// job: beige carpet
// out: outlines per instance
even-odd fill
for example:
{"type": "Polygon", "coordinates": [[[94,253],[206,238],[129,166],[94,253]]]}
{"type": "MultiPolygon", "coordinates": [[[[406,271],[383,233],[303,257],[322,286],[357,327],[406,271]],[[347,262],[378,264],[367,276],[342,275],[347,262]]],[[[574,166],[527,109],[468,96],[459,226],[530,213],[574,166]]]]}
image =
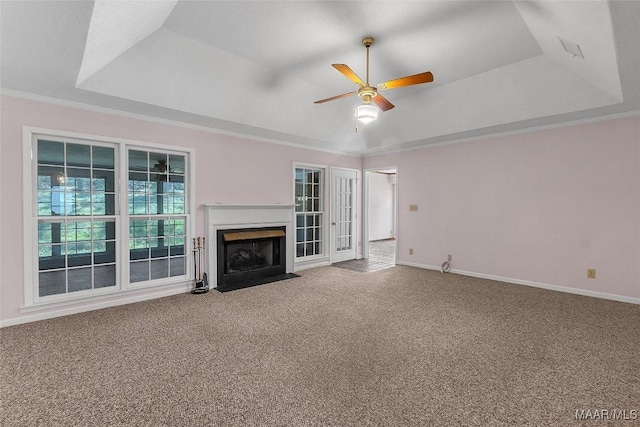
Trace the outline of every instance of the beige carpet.
{"type": "MultiPolygon", "coordinates": [[[[1,426],[407,426],[520,425],[540,426],[607,425],[602,421],[575,421],[576,410],[640,410],[640,306],[590,298],[400,266],[364,274],[330,266],[302,272],[299,278],[226,293],[188,294],[1,329],[1,426]]],[[[612,425],[639,425],[640,421],[627,420],[612,425]]]]}

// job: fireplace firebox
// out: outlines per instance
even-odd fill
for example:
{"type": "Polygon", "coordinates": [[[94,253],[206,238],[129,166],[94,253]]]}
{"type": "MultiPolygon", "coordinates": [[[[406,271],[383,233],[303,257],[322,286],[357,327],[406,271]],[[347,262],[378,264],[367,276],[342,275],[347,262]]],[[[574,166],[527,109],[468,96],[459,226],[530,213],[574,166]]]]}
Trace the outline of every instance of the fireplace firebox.
{"type": "Polygon", "coordinates": [[[224,229],[217,230],[217,284],[220,291],[256,285],[273,281],[286,274],[286,227],[263,227],[261,228],[224,229]]]}

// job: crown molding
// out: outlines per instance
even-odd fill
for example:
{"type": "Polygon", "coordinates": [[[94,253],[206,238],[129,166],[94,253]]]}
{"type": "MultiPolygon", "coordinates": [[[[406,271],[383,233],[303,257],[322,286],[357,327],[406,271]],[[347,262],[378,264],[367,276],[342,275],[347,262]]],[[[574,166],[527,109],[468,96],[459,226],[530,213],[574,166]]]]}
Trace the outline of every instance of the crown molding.
{"type": "Polygon", "coordinates": [[[425,143],[414,147],[381,149],[375,152],[363,153],[356,153],[329,149],[252,135],[184,122],[156,117],[88,104],[2,88],[0,94],[4,96],[8,96],[27,100],[83,110],[103,114],[107,114],[121,117],[205,132],[213,134],[229,136],[301,149],[360,158],[366,158],[389,154],[413,151],[498,137],[518,135],[532,132],[562,128],[575,125],[586,124],[635,116],[640,115],[640,109],[583,119],[577,119],[553,124],[528,127],[520,129],[498,132],[494,132],[483,135],[453,139],[434,143],[425,143]]]}
{"type": "Polygon", "coordinates": [[[603,121],[612,120],[636,116],[640,116],[640,110],[633,110],[624,112],[583,119],[578,119],[546,125],[542,125],[522,128],[521,129],[490,133],[483,135],[455,139],[433,143],[426,143],[422,145],[412,147],[383,150],[369,153],[364,153],[361,157],[366,158],[396,153],[406,152],[439,147],[443,146],[487,139],[491,138],[517,135],[540,131],[556,129],[577,125],[595,123],[603,121]]]}
{"type": "Polygon", "coordinates": [[[362,154],[358,153],[348,152],[317,147],[265,137],[262,137],[200,125],[174,120],[166,119],[137,113],[133,113],[120,110],[56,98],[8,89],[2,88],[0,91],[0,95],[71,108],[103,114],[112,115],[131,119],[144,121],[194,130],[220,135],[231,136],[254,141],[270,143],[294,148],[348,156],[353,157],[361,158],[362,154]]]}

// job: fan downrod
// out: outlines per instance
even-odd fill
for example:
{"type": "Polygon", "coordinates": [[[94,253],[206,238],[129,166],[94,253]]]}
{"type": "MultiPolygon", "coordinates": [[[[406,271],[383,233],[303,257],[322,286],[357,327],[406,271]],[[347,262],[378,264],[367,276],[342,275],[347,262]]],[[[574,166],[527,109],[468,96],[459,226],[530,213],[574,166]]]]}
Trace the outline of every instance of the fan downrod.
{"type": "Polygon", "coordinates": [[[362,86],[358,91],[357,95],[362,99],[363,103],[370,104],[372,100],[377,94],[377,90],[369,85],[369,49],[374,43],[374,39],[371,37],[364,37],[362,43],[366,49],[366,84],[362,86]]]}

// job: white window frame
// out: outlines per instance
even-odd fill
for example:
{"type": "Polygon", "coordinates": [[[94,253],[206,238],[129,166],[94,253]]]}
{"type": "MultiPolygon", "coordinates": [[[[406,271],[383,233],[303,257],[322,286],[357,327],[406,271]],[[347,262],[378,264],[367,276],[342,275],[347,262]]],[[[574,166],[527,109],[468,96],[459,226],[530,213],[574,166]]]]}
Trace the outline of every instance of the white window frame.
{"type": "Polygon", "coordinates": [[[296,169],[316,169],[322,171],[322,182],[321,197],[323,222],[322,245],[322,253],[303,257],[297,257],[297,216],[298,212],[294,210],[294,231],[296,234],[293,239],[294,243],[293,250],[295,263],[304,263],[310,261],[316,261],[328,259],[330,254],[329,247],[329,210],[330,206],[329,199],[329,166],[327,165],[294,162],[292,172],[292,197],[295,205],[297,204],[296,197],[296,169]]]}
{"type": "MultiPolygon", "coordinates": [[[[33,223],[33,232],[32,249],[34,258],[33,271],[39,273],[38,237],[38,226],[41,221],[55,223],[58,218],[67,224],[75,222],[88,222],[99,221],[104,218],[114,219],[115,225],[116,257],[118,252],[119,231],[121,222],[118,213],[120,202],[116,196],[114,203],[114,213],[109,215],[82,215],[42,216],[38,215],[38,190],[32,191],[30,212],[33,223]]],[[[35,284],[32,280],[34,287],[34,296],[35,303],[46,301],[52,303],[69,299],[69,295],[81,297],[88,295],[97,295],[108,294],[119,288],[119,265],[116,258],[115,266],[116,270],[116,285],[97,289],[83,290],[50,295],[41,297],[35,288],[35,284]]],[[[96,140],[82,140],[77,138],[61,137],[51,134],[32,134],[32,148],[41,139],[66,143],[96,146],[113,148],[116,156],[118,148],[116,145],[96,140]]],[[[38,163],[35,155],[30,165],[31,175],[31,181],[28,189],[33,190],[37,182],[38,172],[38,163]]],[[[118,175],[114,175],[114,192],[118,194],[117,181],[118,175]]],[[[114,174],[119,167],[118,158],[114,157],[114,174]]],[[[64,269],[68,272],[68,266],[64,269]]]]}
{"type": "Polygon", "coordinates": [[[21,310],[49,308],[116,297],[138,292],[142,289],[153,289],[190,283],[193,274],[192,267],[193,263],[189,237],[193,235],[195,212],[194,190],[195,162],[195,152],[193,148],[160,144],[147,142],[34,127],[23,126],[23,227],[24,261],[24,304],[21,310]],[[115,203],[116,239],[116,286],[40,297],[38,290],[38,248],[37,241],[38,231],[37,192],[34,187],[37,180],[37,160],[34,156],[33,148],[39,138],[46,138],[74,143],[115,146],[115,173],[116,199],[115,203]],[[128,168],[127,157],[128,149],[137,149],[185,155],[185,199],[186,216],[185,232],[186,236],[185,249],[185,275],[129,284],[129,222],[127,193],[128,168]]]}
{"type": "MultiPolygon", "coordinates": [[[[183,214],[147,214],[145,218],[178,216],[182,216],[186,217],[185,232],[185,272],[187,277],[191,277],[192,273],[190,267],[194,263],[191,257],[190,244],[192,234],[190,231],[190,226],[193,222],[193,209],[189,203],[193,198],[190,190],[187,190],[185,196],[186,197],[185,206],[187,213],[183,214]]],[[[189,180],[189,172],[191,168],[190,161],[192,157],[184,150],[169,149],[162,146],[157,146],[153,147],[146,145],[142,145],[130,143],[123,147],[125,160],[125,163],[123,167],[125,178],[122,182],[128,183],[129,165],[129,160],[128,151],[133,150],[149,152],[154,151],[168,154],[181,155],[185,154],[186,159],[185,164],[185,181],[189,180]]],[[[158,286],[175,282],[175,277],[169,277],[137,282],[129,282],[130,278],[130,251],[127,251],[122,260],[123,263],[126,256],[126,264],[123,265],[123,274],[122,278],[128,287],[138,289],[158,286]]],[[[122,187],[124,205],[122,203],[121,217],[125,218],[127,226],[126,230],[123,229],[123,233],[128,241],[130,237],[128,225],[133,217],[137,216],[129,214],[128,205],[128,185],[123,184],[122,187]]],[[[192,187],[186,181],[185,188],[192,187]]]]}

